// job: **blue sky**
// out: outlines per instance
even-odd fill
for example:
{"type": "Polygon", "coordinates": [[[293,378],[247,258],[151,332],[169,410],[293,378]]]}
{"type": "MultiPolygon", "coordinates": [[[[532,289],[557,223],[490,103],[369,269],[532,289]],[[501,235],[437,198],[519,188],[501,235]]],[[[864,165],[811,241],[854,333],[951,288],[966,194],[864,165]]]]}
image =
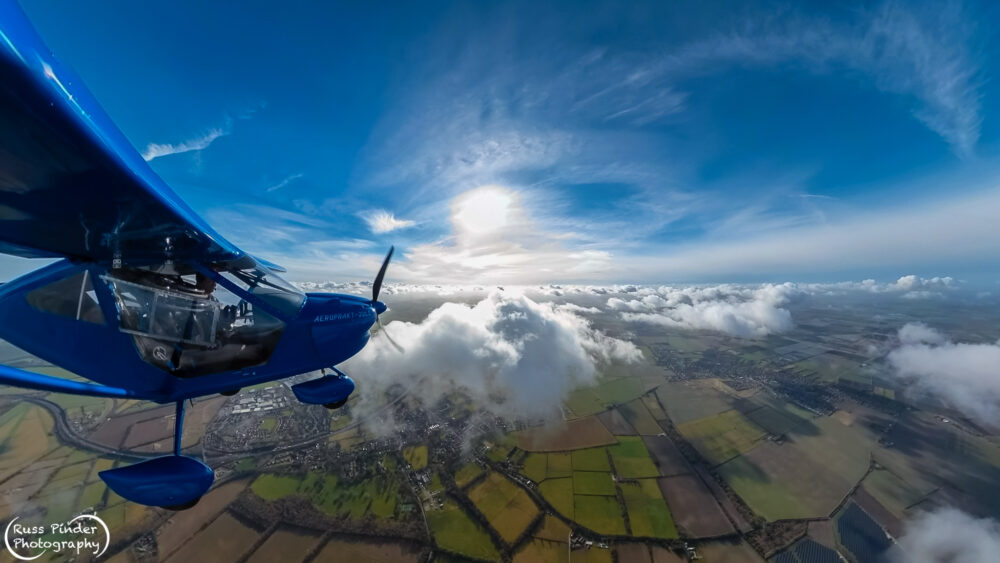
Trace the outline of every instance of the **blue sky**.
{"type": "Polygon", "coordinates": [[[78,72],[113,119],[158,173],[223,234],[249,251],[288,266],[293,280],[370,279],[390,243],[402,252],[391,276],[401,281],[454,283],[657,282],[892,279],[907,273],[993,280],[1000,255],[998,140],[997,40],[989,23],[999,11],[985,3],[646,3],[404,3],[384,5],[285,2],[218,6],[202,2],[149,3],[24,0],[21,4],[55,53],[78,72]]]}

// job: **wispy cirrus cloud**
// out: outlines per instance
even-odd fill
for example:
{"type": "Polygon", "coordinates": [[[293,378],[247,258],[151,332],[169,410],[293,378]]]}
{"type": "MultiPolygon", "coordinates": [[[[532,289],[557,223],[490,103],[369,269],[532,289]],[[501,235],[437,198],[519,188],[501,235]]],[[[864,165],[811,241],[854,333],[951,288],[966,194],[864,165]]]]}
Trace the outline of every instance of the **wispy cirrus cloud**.
{"type": "Polygon", "coordinates": [[[881,91],[913,98],[917,102],[912,111],[915,117],[948,142],[959,156],[970,156],[980,136],[982,121],[981,87],[984,81],[981,61],[977,57],[970,41],[975,27],[957,2],[949,2],[929,8],[889,1],[874,9],[860,11],[854,20],[836,22],[827,18],[796,16],[749,20],[736,31],[721,33],[688,45],[651,66],[654,74],[681,75],[694,71],[699,73],[710,72],[726,62],[754,65],[800,64],[802,69],[812,72],[831,73],[848,69],[866,77],[881,91]]]}
{"type": "Polygon", "coordinates": [[[152,143],[148,144],[142,155],[147,162],[162,157],[170,155],[202,150],[208,147],[217,139],[230,133],[229,129],[215,128],[198,136],[176,143],[152,143]]]}
{"type": "Polygon", "coordinates": [[[187,139],[174,143],[149,143],[142,153],[143,158],[148,162],[158,158],[171,155],[204,150],[219,138],[230,135],[235,121],[249,119],[267,106],[266,102],[256,102],[234,113],[227,115],[222,126],[214,127],[187,139]]]}
{"type": "Polygon", "coordinates": [[[281,189],[286,187],[290,184],[297,180],[302,178],[305,175],[302,173],[296,173],[288,176],[284,178],[276,184],[271,185],[264,190],[267,192],[273,192],[281,189]]]}
{"type": "Polygon", "coordinates": [[[395,215],[384,210],[374,210],[362,214],[361,216],[367,224],[372,233],[377,234],[381,234],[411,227],[415,225],[416,221],[397,218],[395,215]]]}

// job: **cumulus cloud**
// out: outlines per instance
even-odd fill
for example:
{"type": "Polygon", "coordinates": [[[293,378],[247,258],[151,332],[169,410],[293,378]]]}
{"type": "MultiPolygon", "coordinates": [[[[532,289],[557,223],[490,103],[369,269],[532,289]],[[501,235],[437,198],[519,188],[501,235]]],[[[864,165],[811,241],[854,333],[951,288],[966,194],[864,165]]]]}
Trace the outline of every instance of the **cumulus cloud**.
{"type": "Polygon", "coordinates": [[[363,215],[362,217],[368,225],[369,229],[376,234],[386,233],[405,228],[411,227],[417,223],[411,220],[399,219],[393,214],[383,210],[376,210],[363,215]]]}
{"type": "Polygon", "coordinates": [[[944,508],[919,515],[907,525],[905,534],[899,539],[898,546],[892,552],[891,560],[900,563],[926,563],[977,562],[993,561],[1000,552],[1000,525],[992,519],[979,519],[953,508],[944,508]]]}
{"type": "Polygon", "coordinates": [[[511,419],[550,417],[558,414],[562,401],[573,388],[594,380],[602,363],[640,361],[641,354],[634,344],[607,336],[591,327],[589,322],[567,309],[537,302],[523,295],[494,291],[474,305],[445,303],[433,311],[420,323],[392,321],[385,328],[406,351],[400,353],[377,338],[345,366],[361,383],[362,394],[377,391],[398,382],[417,381],[409,388],[412,396],[429,406],[449,392],[463,391],[476,401],[477,405],[493,414],[511,419]]]}
{"type": "Polygon", "coordinates": [[[753,288],[730,285],[679,288],[671,287],[660,287],[639,298],[623,299],[614,296],[607,301],[607,308],[621,312],[621,317],[627,321],[643,322],[678,328],[717,331],[745,338],[754,338],[791,329],[793,324],[790,312],[780,306],[801,291],[793,284],[787,283],[778,285],[768,284],[753,288]]]}
{"type": "Polygon", "coordinates": [[[910,323],[901,328],[899,332],[900,346],[890,352],[887,358],[889,364],[898,376],[914,379],[919,387],[934,394],[959,409],[971,418],[987,424],[1000,423],[1000,378],[997,373],[997,368],[1000,364],[1000,343],[955,343],[935,330],[922,324],[910,323]]]}

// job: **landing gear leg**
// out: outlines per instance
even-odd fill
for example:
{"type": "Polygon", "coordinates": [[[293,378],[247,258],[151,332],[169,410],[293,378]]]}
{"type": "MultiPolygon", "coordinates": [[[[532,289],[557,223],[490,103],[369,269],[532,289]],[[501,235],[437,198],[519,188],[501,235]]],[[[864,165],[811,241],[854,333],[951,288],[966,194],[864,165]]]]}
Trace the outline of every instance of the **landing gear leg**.
{"type": "Polygon", "coordinates": [[[174,456],[181,456],[181,449],[183,434],[183,426],[185,411],[184,404],[184,400],[180,400],[176,402],[175,411],[174,440],[174,456]]]}
{"type": "MultiPolygon", "coordinates": [[[[181,453],[183,437],[183,426],[185,413],[184,400],[180,400],[176,402],[175,413],[174,438],[174,445],[173,449],[175,457],[182,457],[181,453]]],[[[192,507],[198,503],[201,497],[199,496],[192,500],[174,505],[164,506],[162,507],[168,510],[178,511],[187,509],[192,507]]]]}

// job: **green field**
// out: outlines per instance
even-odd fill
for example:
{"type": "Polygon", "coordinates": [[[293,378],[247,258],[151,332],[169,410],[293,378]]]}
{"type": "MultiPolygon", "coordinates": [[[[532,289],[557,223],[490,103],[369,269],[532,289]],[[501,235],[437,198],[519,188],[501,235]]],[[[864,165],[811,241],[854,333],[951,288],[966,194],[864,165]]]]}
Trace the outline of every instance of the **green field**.
{"type": "Polygon", "coordinates": [[[744,413],[746,417],[769,433],[779,435],[791,433],[811,433],[816,430],[811,421],[817,416],[791,403],[767,396],[759,398],[755,396],[754,401],[762,405],[761,407],[744,413]]]}
{"type": "Polygon", "coordinates": [[[571,477],[573,468],[572,465],[572,458],[570,453],[549,453],[547,457],[547,469],[546,474],[547,478],[554,478],[571,477]]]}
{"type": "Polygon", "coordinates": [[[925,495],[919,490],[886,469],[881,469],[872,472],[863,480],[863,488],[898,518],[905,519],[907,508],[919,502],[925,495]]]}
{"type": "Polygon", "coordinates": [[[601,412],[610,407],[638,398],[646,391],[642,378],[629,376],[616,378],[602,377],[596,385],[575,389],[570,395],[565,404],[576,417],[583,417],[601,412]]]}
{"type": "Polygon", "coordinates": [[[677,425],[715,415],[733,408],[733,398],[714,388],[706,381],[700,382],[667,382],[657,388],[656,393],[673,423],[677,425]]]}
{"type": "Polygon", "coordinates": [[[867,472],[875,437],[860,425],[845,425],[834,417],[822,417],[814,420],[815,433],[796,435],[790,441],[780,444],[765,440],[751,450],[719,466],[718,470],[737,494],[756,512],[768,520],[820,517],[828,516],[850,490],[867,472]]]}
{"type": "Polygon", "coordinates": [[[618,406],[618,409],[626,419],[640,435],[655,435],[663,433],[663,431],[650,413],[641,399],[637,399],[632,401],[618,406]]]}
{"type": "Polygon", "coordinates": [[[407,447],[403,449],[403,454],[404,458],[411,467],[417,471],[424,469],[427,465],[428,461],[428,448],[425,444],[413,447],[407,447]]]}
{"type": "Polygon", "coordinates": [[[624,478],[639,478],[659,476],[659,471],[650,456],[640,436],[619,436],[619,443],[606,448],[611,454],[617,474],[624,478]]]}
{"type": "Polygon", "coordinates": [[[573,492],[578,495],[615,495],[615,490],[614,482],[610,473],[604,472],[582,471],[573,471],[573,492]]]}
{"type": "Polygon", "coordinates": [[[572,465],[572,469],[576,471],[610,471],[610,467],[605,447],[603,447],[575,450],[571,453],[572,465]]]}
{"type": "Polygon", "coordinates": [[[569,478],[562,478],[560,479],[550,479],[543,482],[539,485],[539,491],[544,498],[560,513],[569,518],[574,519],[573,479],[569,478]]]}
{"type": "Polygon", "coordinates": [[[342,414],[331,419],[330,424],[330,429],[331,433],[338,431],[342,429],[348,425],[351,421],[351,416],[344,414],[342,414]]]}
{"type": "Polygon", "coordinates": [[[254,480],[251,485],[251,489],[256,495],[265,500],[272,501],[280,499],[297,493],[302,480],[296,477],[272,474],[262,474],[254,480]]]}
{"type": "Polygon", "coordinates": [[[736,410],[730,410],[714,416],[685,423],[677,426],[678,431],[707,459],[714,465],[723,463],[751,449],[765,436],[766,432],[736,410]]]}
{"type": "Polygon", "coordinates": [[[871,375],[862,373],[859,363],[855,361],[833,354],[821,354],[795,364],[794,367],[807,371],[814,372],[820,380],[830,383],[836,382],[841,378],[871,386],[871,375]]]}
{"type": "Polygon", "coordinates": [[[261,419],[259,428],[264,431],[269,431],[274,430],[277,425],[277,419],[274,417],[266,417],[261,419]]]}
{"type": "Polygon", "coordinates": [[[540,482],[546,478],[548,454],[530,453],[525,458],[523,462],[522,473],[534,482],[540,482]]]}
{"type": "Polygon", "coordinates": [[[359,519],[368,514],[372,514],[379,518],[394,518],[400,485],[394,479],[374,476],[350,485],[340,483],[336,477],[311,471],[303,477],[290,475],[262,474],[251,484],[251,490],[258,496],[267,501],[273,501],[293,495],[297,495],[308,499],[320,510],[328,514],[359,519]]]}
{"type": "Polygon", "coordinates": [[[574,520],[583,526],[602,534],[620,535],[626,532],[616,496],[574,495],[574,509],[575,515],[574,520]]]}
{"type": "Polygon", "coordinates": [[[430,511],[426,513],[426,519],[434,537],[435,542],[443,548],[476,558],[495,560],[499,559],[500,555],[493,544],[488,533],[481,528],[472,520],[455,504],[449,499],[441,510],[430,511]]]}
{"type": "Polygon", "coordinates": [[[672,538],[678,537],[678,533],[669,509],[663,498],[658,485],[655,479],[641,479],[638,484],[632,483],[624,483],[620,485],[629,516],[630,524],[633,535],[643,537],[672,538]]]}

